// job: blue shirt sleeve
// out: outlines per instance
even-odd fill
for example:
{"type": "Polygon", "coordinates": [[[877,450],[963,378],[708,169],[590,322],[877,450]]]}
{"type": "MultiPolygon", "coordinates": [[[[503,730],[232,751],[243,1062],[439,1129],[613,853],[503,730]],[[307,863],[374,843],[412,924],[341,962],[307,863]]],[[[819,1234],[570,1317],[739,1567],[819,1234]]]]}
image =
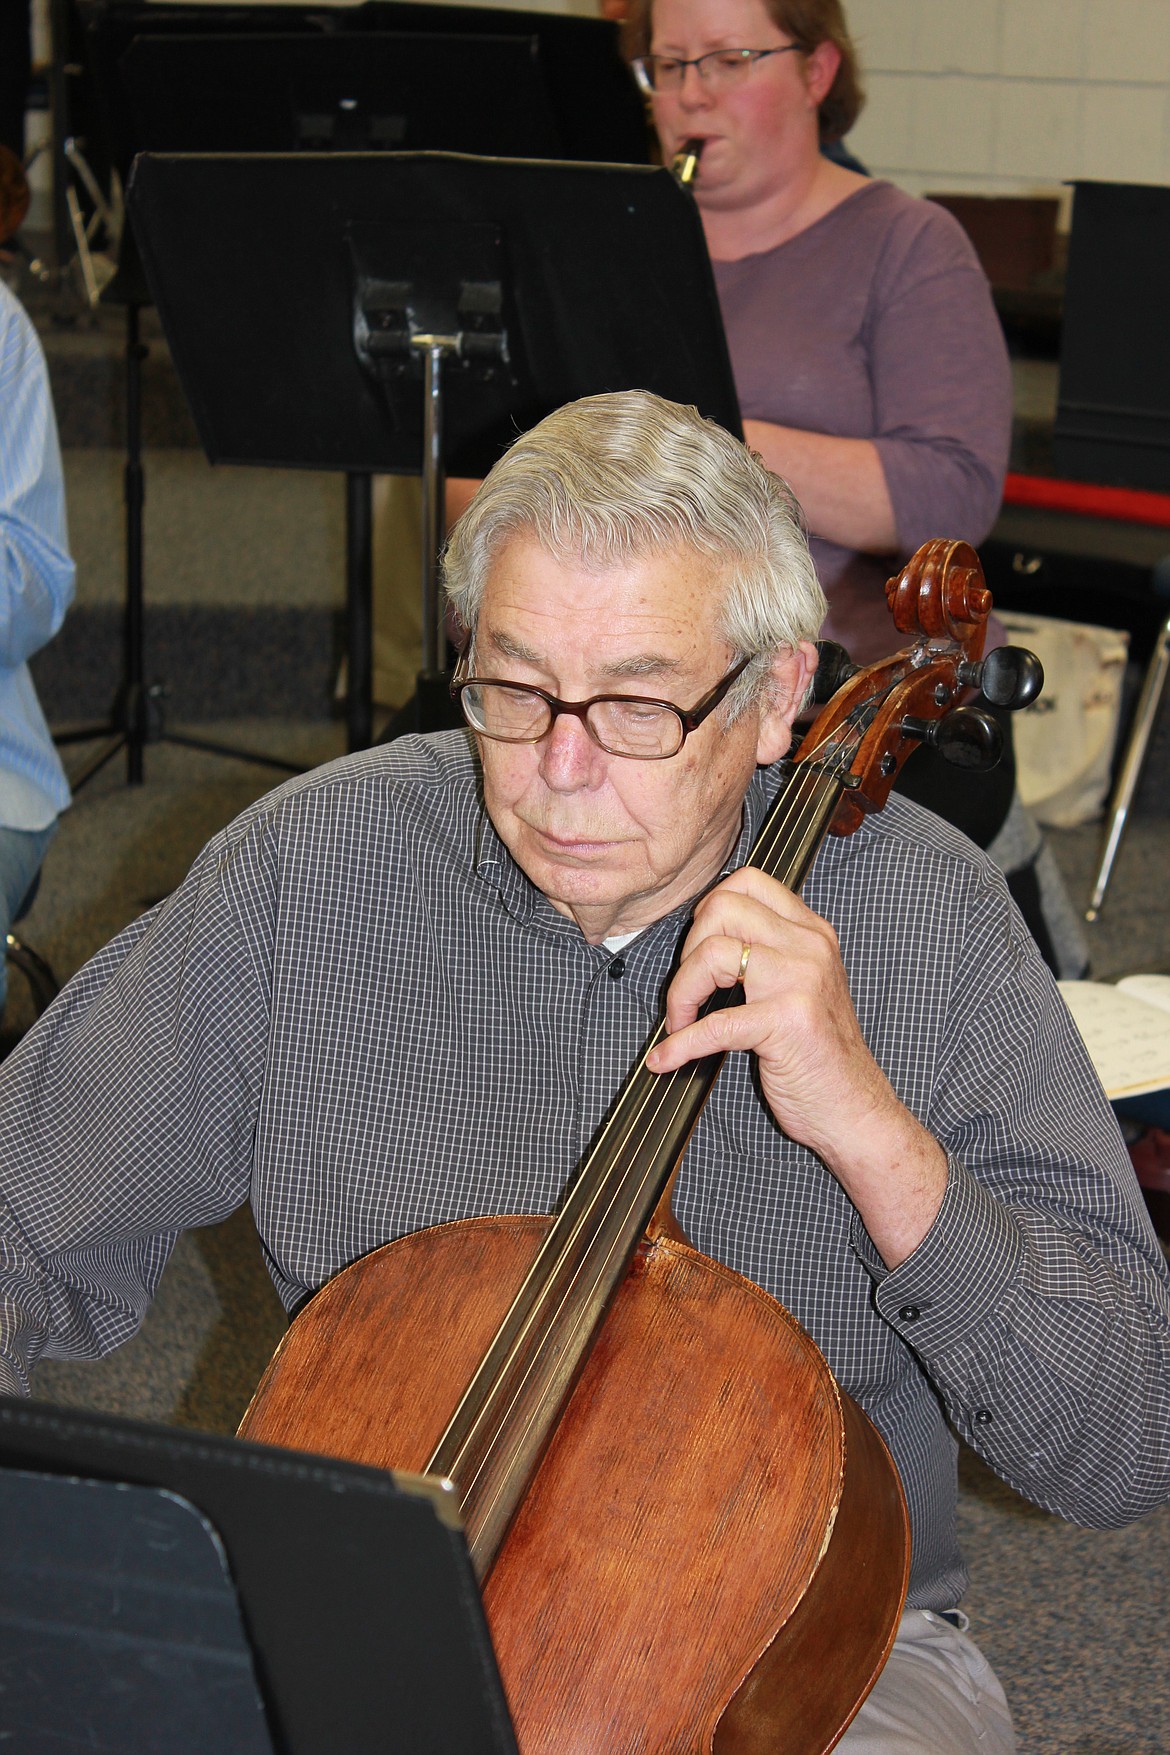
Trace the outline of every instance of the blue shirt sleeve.
{"type": "Polygon", "coordinates": [[[0,285],[0,664],[11,668],[22,664],[58,631],[74,592],[75,568],[68,551],[61,458],[44,357],[31,322],[13,296],[0,285]]]}

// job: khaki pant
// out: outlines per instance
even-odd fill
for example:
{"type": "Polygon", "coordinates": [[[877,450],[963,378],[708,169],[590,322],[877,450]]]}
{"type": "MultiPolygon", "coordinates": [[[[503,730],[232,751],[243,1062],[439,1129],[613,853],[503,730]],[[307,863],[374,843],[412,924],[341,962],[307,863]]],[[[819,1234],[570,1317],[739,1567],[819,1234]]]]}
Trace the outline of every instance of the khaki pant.
{"type": "Polygon", "coordinates": [[[842,1755],[1015,1755],[1016,1741],[1003,1689],[974,1641],[944,1618],[927,1611],[906,1610],[890,1658],[852,1725],[837,1746],[842,1755]]]}

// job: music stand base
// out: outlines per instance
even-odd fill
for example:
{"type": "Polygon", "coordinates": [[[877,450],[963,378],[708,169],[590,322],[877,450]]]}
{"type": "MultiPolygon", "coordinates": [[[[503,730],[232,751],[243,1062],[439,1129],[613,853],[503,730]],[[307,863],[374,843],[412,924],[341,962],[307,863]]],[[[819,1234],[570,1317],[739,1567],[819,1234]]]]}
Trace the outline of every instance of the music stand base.
{"type": "Polygon", "coordinates": [[[71,792],[75,795],[106,766],[121,749],[127,751],[127,784],[140,785],[144,782],[143,751],[145,743],[164,742],[262,766],[274,768],[291,775],[306,772],[305,764],[296,764],[282,757],[184,734],[154,730],[144,739],[109,724],[76,728],[55,734],[54,741],[58,747],[102,738],[107,740],[101,749],[68,776],[71,792]]]}

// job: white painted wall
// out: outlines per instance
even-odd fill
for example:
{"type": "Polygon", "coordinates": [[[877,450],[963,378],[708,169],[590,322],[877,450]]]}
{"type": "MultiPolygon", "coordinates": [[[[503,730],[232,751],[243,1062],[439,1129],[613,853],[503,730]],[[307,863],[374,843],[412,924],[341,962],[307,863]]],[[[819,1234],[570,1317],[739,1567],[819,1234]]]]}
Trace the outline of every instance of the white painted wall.
{"type": "Polygon", "coordinates": [[[850,27],[858,45],[869,102],[849,142],[871,170],[914,192],[1059,193],[1066,180],[1084,178],[1170,184],[1170,0],[846,0],[850,27]]]}

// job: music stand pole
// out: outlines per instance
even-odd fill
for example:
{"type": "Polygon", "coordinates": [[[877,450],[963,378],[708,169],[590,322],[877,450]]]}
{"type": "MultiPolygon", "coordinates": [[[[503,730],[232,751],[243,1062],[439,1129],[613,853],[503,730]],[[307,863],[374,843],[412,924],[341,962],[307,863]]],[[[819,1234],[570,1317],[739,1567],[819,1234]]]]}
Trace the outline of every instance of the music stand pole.
{"type": "Polygon", "coordinates": [[[443,634],[438,581],[438,559],[444,535],[444,506],[445,470],[443,454],[442,366],[445,354],[457,350],[457,338],[427,335],[413,337],[414,346],[425,349],[424,424],[422,469],[422,676],[432,675],[443,669],[443,634]]]}
{"type": "Polygon", "coordinates": [[[446,636],[439,578],[439,559],[445,535],[445,468],[442,370],[445,358],[459,354],[460,335],[423,335],[412,336],[412,346],[424,354],[423,440],[421,478],[421,585],[422,641],[421,668],[416,680],[415,729],[422,732],[446,728],[452,721],[452,706],[447,668],[446,636]]]}
{"type": "Polygon", "coordinates": [[[390,720],[379,741],[386,741],[409,731],[422,732],[445,729],[456,722],[447,670],[447,644],[439,578],[439,559],[445,535],[445,469],[442,371],[445,358],[459,356],[462,335],[424,332],[409,336],[409,351],[423,358],[423,433],[420,468],[421,506],[420,529],[421,663],[413,699],[390,720]]]}
{"type": "Polygon", "coordinates": [[[371,473],[350,471],[346,477],[347,676],[347,728],[348,748],[352,752],[369,746],[372,736],[372,479],[371,473]]]}
{"type": "Polygon", "coordinates": [[[126,372],[127,392],[126,425],[126,457],[123,474],[126,529],[126,575],[124,696],[121,704],[127,747],[127,783],[142,784],[144,776],[143,751],[146,735],[146,706],[144,690],[143,535],[145,487],[141,447],[141,366],[147,352],[139,338],[139,307],[132,302],[127,305],[126,372]]]}

